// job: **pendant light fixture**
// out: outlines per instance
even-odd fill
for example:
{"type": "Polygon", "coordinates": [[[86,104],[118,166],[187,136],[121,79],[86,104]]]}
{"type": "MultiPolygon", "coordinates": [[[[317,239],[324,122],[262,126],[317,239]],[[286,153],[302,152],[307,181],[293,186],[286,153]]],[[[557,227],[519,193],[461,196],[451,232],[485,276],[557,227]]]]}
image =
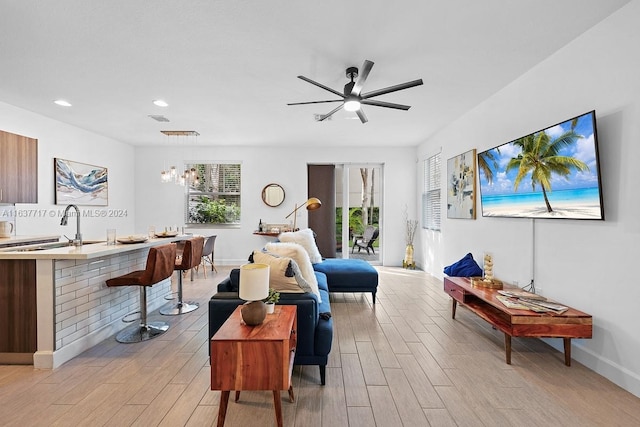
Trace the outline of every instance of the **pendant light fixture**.
{"type": "MultiPolygon", "coordinates": [[[[161,182],[166,183],[173,183],[182,186],[190,185],[191,184],[196,185],[199,183],[199,179],[196,168],[192,167],[189,169],[185,169],[181,175],[178,175],[177,169],[175,165],[171,165],[169,169],[165,168],[161,171],[161,182]]],[[[171,131],[165,130],[160,132],[167,136],[168,145],[171,145],[171,138],[175,137],[177,143],[181,143],[181,136],[187,139],[194,137],[196,142],[199,135],[198,131],[171,131]]]]}

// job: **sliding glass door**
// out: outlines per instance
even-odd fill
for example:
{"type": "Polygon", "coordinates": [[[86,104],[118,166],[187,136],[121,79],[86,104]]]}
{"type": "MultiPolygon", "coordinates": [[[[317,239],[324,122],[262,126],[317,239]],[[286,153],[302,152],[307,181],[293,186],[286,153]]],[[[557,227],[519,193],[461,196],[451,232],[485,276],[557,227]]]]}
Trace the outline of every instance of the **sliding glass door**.
{"type": "Polygon", "coordinates": [[[381,230],[382,219],[383,169],[383,164],[339,164],[335,166],[336,212],[336,245],[338,258],[359,258],[378,265],[382,264],[382,252],[383,238],[381,230]]]}

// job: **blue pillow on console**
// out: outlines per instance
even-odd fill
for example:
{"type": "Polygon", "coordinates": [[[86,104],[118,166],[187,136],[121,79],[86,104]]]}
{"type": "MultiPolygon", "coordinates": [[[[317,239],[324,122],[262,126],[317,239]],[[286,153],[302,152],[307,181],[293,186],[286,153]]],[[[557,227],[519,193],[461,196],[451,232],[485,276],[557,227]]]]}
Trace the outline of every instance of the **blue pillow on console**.
{"type": "Polygon", "coordinates": [[[444,268],[444,273],[449,276],[456,277],[477,277],[482,276],[483,273],[482,270],[475,261],[471,253],[469,253],[460,260],[456,262],[451,265],[444,268]]]}

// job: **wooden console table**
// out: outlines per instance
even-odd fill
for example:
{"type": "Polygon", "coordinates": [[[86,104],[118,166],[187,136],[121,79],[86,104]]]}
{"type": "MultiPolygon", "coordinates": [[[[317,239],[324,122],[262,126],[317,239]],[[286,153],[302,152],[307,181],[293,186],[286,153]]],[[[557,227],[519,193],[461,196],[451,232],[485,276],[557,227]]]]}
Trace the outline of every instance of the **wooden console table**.
{"type": "Polygon", "coordinates": [[[236,390],[235,401],[238,401],[241,390],[272,390],[273,394],[276,422],[279,427],[283,425],[280,390],[288,390],[290,401],[295,401],[291,379],[297,339],[297,326],[296,305],[276,305],[274,313],[268,315],[262,324],[255,326],[248,326],[242,323],[239,305],[211,339],[211,390],[221,390],[218,420],[218,427],[224,425],[230,390],[236,390]]]}
{"type": "Polygon", "coordinates": [[[254,231],[253,234],[256,235],[272,237],[277,237],[282,233],[280,232],[264,232],[254,231]]]}
{"type": "MultiPolygon", "coordinates": [[[[529,310],[509,309],[496,298],[498,290],[472,286],[469,278],[459,277],[445,277],[444,282],[444,291],[452,297],[452,319],[455,319],[457,303],[463,304],[471,311],[504,333],[505,341],[506,363],[511,365],[511,337],[563,338],[564,343],[565,365],[571,366],[571,338],[592,338],[592,316],[583,312],[570,308],[562,314],[538,313],[529,310]]],[[[520,289],[516,287],[505,285],[505,289],[520,289]]]]}

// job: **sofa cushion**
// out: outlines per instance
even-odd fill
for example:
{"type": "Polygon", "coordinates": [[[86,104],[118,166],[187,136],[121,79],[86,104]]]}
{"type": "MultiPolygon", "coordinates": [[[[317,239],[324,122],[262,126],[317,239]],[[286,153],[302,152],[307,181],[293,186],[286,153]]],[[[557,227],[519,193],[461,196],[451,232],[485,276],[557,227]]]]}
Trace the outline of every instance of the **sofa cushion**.
{"type": "Polygon", "coordinates": [[[309,256],[311,263],[317,263],[322,261],[322,257],[316,244],[313,230],[307,228],[294,232],[285,232],[280,234],[278,238],[281,242],[290,243],[298,243],[306,250],[309,256]]]}
{"type": "Polygon", "coordinates": [[[294,243],[287,243],[280,242],[276,243],[267,243],[265,247],[266,251],[277,255],[292,258],[297,263],[304,278],[310,286],[314,294],[322,301],[322,298],[319,291],[317,279],[314,273],[314,270],[307,253],[301,245],[294,243]]]}
{"type": "Polygon", "coordinates": [[[269,253],[258,251],[254,251],[252,255],[253,262],[270,265],[269,287],[281,293],[296,293],[311,292],[311,288],[302,276],[297,263],[288,257],[280,257],[269,253]]]}

